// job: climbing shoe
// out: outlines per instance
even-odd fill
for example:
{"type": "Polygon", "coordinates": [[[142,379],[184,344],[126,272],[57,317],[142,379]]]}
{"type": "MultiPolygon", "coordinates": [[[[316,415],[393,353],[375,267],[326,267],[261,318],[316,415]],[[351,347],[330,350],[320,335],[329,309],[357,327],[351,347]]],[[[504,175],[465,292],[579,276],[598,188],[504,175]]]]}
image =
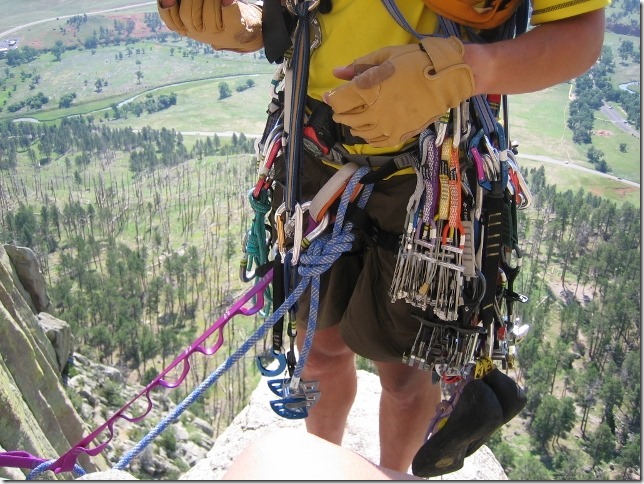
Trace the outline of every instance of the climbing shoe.
{"type": "Polygon", "coordinates": [[[495,367],[485,375],[482,379],[495,393],[501,405],[503,413],[503,424],[507,423],[519,413],[525,406],[527,402],[527,396],[521,387],[511,378],[495,367]]]}
{"type": "Polygon", "coordinates": [[[417,452],[412,462],[412,471],[414,475],[427,478],[454,472],[462,467],[464,459],[476,450],[499,428],[505,423],[503,407],[493,389],[483,379],[475,379],[465,385],[463,390],[445,424],[425,442],[417,452]]]}

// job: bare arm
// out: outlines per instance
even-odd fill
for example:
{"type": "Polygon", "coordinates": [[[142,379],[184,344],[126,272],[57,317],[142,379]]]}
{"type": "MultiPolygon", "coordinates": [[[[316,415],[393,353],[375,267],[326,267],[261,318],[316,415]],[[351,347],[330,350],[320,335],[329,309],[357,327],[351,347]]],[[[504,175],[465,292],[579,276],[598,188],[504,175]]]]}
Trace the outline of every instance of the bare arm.
{"type": "Polygon", "coordinates": [[[475,80],[475,94],[493,93],[506,94],[517,94],[537,91],[581,75],[591,67],[600,55],[604,37],[604,8],[584,14],[540,25],[513,40],[503,41],[490,44],[465,44],[464,61],[471,66],[475,80]]]}

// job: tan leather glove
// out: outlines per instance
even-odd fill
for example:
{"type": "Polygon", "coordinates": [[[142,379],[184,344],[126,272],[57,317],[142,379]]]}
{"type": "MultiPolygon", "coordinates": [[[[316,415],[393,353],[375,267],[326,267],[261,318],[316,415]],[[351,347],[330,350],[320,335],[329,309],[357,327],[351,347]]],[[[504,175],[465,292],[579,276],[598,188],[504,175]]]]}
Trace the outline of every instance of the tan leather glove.
{"type": "Polygon", "coordinates": [[[418,44],[387,47],[356,60],[353,64],[357,75],[349,82],[325,94],[324,100],[333,108],[335,121],[350,126],[352,135],[361,137],[375,147],[396,146],[416,135],[439,117],[474,93],[474,79],[471,69],[463,60],[464,46],[456,37],[445,38],[426,37],[418,44]]]}
{"type": "Polygon", "coordinates": [[[216,50],[227,50],[239,52],[250,52],[258,50],[263,46],[261,23],[261,7],[253,4],[247,4],[238,0],[228,6],[222,6],[220,0],[178,0],[174,6],[165,9],[158,3],[159,15],[168,28],[180,34],[201,42],[209,44],[216,50]]]}

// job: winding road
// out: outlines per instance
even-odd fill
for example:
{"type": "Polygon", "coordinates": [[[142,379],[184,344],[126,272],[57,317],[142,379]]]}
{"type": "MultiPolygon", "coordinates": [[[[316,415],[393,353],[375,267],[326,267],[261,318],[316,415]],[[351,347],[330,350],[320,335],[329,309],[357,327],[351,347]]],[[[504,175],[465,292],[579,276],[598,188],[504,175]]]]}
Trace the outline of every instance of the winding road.
{"type": "Polygon", "coordinates": [[[25,28],[55,20],[70,18],[79,15],[87,14],[88,16],[129,9],[147,5],[156,4],[156,1],[146,1],[148,2],[138,3],[126,6],[88,12],[84,12],[80,14],[67,15],[48,18],[35,21],[25,24],[17,26],[0,33],[0,38],[7,36],[25,28]]]}
{"type": "MultiPolygon", "coordinates": [[[[603,173],[565,160],[559,160],[547,156],[526,154],[518,153],[518,157],[566,167],[566,168],[578,170],[595,175],[619,181],[625,184],[640,188],[640,183],[618,177],[607,173],[603,173]]],[[[641,134],[636,130],[624,119],[607,104],[605,102],[601,110],[613,124],[623,131],[639,138],[641,134]]],[[[28,27],[52,21],[73,17],[80,14],[73,14],[43,19],[31,22],[11,28],[0,33],[0,39],[28,27]]],[[[125,6],[87,12],[83,12],[88,16],[129,9],[143,6],[156,4],[156,1],[149,1],[125,6]]],[[[219,136],[232,136],[232,131],[221,132],[199,131],[183,131],[182,135],[205,136],[212,136],[216,134],[219,136]]],[[[39,121],[29,118],[23,118],[18,121],[39,121]]],[[[259,134],[245,134],[249,137],[259,137],[259,134]]]]}

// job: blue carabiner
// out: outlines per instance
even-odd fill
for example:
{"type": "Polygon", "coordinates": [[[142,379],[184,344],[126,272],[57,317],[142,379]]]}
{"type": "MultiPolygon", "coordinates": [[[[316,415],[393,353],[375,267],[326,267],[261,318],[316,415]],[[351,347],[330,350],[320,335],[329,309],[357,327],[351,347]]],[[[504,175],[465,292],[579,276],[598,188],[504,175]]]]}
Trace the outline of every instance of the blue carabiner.
{"type": "Polygon", "coordinates": [[[274,359],[278,361],[278,366],[275,370],[271,370],[263,366],[261,357],[259,356],[256,357],[256,364],[260,372],[263,376],[267,376],[272,377],[277,376],[285,370],[287,362],[285,354],[276,352],[273,348],[271,351],[271,355],[274,359]]]}
{"type": "Polygon", "coordinates": [[[289,419],[302,419],[308,416],[307,404],[305,398],[285,398],[281,400],[275,400],[270,402],[271,408],[281,417],[289,419]]]}

